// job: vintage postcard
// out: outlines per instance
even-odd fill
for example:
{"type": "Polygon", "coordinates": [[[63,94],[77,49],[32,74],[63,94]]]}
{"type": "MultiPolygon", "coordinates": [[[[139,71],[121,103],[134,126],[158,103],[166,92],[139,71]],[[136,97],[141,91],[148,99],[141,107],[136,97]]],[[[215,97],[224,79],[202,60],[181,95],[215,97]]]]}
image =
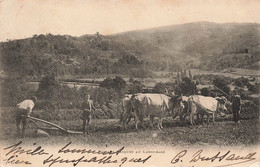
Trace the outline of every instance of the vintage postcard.
{"type": "Polygon", "coordinates": [[[231,0],[227,1],[211,0],[94,0],[0,0],[0,167],[38,166],[43,167],[75,166],[148,167],[164,166],[169,167],[260,167],[259,95],[260,81],[260,0],[231,0]]]}

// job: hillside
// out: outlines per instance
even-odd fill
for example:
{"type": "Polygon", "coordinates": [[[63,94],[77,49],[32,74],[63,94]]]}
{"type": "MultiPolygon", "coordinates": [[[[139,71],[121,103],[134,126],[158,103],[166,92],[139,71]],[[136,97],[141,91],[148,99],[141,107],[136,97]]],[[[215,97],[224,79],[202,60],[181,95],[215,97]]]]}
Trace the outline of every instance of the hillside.
{"type": "MultiPolygon", "coordinates": [[[[37,77],[50,73],[54,73],[58,76],[89,75],[101,75],[114,74],[116,73],[130,75],[130,73],[137,75],[133,72],[142,70],[143,62],[126,50],[120,48],[118,44],[114,44],[114,42],[99,34],[81,37],[77,37],[54,35],[49,34],[47,35],[35,35],[34,37],[26,39],[10,41],[1,43],[1,61],[3,70],[9,74],[16,74],[37,77]],[[121,67],[128,67],[128,71],[120,71],[121,67]]],[[[146,74],[143,74],[145,78],[146,74]]]]}
{"type": "Polygon", "coordinates": [[[123,44],[127,48],[131,48],[133,52],[138,53],[143,59],[158,62],[158,61],[163,62],[169,61],[172,67],[185,66],[197,67],[207,69],[217,69],[221,70],[230,67],[240,67],[249,66],[260,59],[260,24],[237,24],[235,23],[219,24],[208,22],[196,22],[192,23],[157,28],[123,33],[111,36],[113,39],[119,43],[123,44]],[[232,59],[236,57],[237,62],[224,65],[222,64],[225,59],[232,59]],[[243,61],[249,57],[254,59],[247,62],[243,61]],[[242,55],[246,52],[246,56],[242,55]]]}
{"type": "Polygon", "coordinates": [[[15,74],[36,77],[44,75],[47,73],[54,73],[58,76],[77,75],[77,76],[88,75],[102,75],[119,74],[136,77],[147,77],[152,76],[152,71],[175,71],[181,68],[194,68],[216,70],[221,70],[232,67],[259,69],[258,62],[260,59],[260,25],[252,23],[237,24],[237,23],[218,24],[209,22],[196,22],[185,24],[168,26],[128,32],[106,36],[98,34],[92,35],[85,35],[81,37],[64,36],[47,34],[45,35],[36,35],[31,38],[9,41],[0,43],[1,67],[7,74],[15,74]]]}

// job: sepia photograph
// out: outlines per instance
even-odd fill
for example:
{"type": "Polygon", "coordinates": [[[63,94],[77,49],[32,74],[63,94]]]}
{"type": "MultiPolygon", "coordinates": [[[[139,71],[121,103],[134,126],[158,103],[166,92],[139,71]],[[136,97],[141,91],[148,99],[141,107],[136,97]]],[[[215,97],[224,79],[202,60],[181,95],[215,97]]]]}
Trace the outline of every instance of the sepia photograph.
{"type": "Polygon", "coordinates": [[[260,70],[260,0],[196,0],[192,1],[184,0],[56,0],[0,0],[0,167],[27,166],[58,167],[89,166],[134,167],[207,167],[224,167],[228,166],[253,167],[260,167],[260,131],[259,122],[260,70]]]}

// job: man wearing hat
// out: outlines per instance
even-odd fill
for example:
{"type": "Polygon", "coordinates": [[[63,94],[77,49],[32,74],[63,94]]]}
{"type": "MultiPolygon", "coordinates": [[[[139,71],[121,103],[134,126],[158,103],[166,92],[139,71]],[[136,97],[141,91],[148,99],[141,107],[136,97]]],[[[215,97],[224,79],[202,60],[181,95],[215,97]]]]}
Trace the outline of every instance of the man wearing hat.
{"type": "Polygon", "coordinates": [[[90,99],[90,95],[86,95],[85,100],[83,102],[81,106],[81,110],[83,111],[83,115],[82,120],[83,118],[83,133],[86,133],[86,126],[89,126],[89,123],[91,119],[91,114],[94,112],[92,111],[96,109],[95,108],[93,104],[93,100],[90,99]]]}
{"type": "Polygon", "coordinates": [[[15,112],[16,118],[17,135],[20,136],[21,134],[21,121],[22,123],[22,137],[24,137],[27,121],[27,116],[29,116],[31,114],[33,107],[34,109],[35,103],[37,100],[38,99],[34,96],[33,96],[29,99],[27,99],[18,104],[17,103],[17,108],[15,112]]]}
{"type": "Polygon", "coordinates": [[[241,108],[241,99],[237,91],[236,92],[235,90],[234,95],[232,98],[232,107],[234,122],[236,123],[240,123],[239,117],[241,108]]]}

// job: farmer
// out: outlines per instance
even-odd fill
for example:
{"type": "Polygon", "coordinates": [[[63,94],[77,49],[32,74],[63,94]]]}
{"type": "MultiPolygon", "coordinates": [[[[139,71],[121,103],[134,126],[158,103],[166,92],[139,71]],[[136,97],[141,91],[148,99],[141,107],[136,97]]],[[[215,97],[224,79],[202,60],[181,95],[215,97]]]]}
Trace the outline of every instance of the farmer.
{"type": "Polygon", "coordinates": [[[81,110],[83,111],[83,115],[82,120],[83,118],[83,133],[86,133],[86,126],[89,126],[89,123],[91,119],[91,114],[94,112],[92,111],[96,109],[95,108],[93,104],[93,100],[90,99],[90,95],[86,95],[85,100],[83,102],[81,106],[81,110]]]}
{"type": "Polygon", "coordinates": [[[232,98],[232,106],[233,118],[235,123],[240,123],[239,117],[241,108],[241,99],[237,92],[235,92],[233,97],[232,98]]]}
{"type": "Polygon", "coordinates": [[[17,131],[17,135],[20,136],[21,136],[21,131],[20,133],[21,127],[21,121],[22,123],[22,137],[24,137],[27,121],[27,115],[28,117],[31,113],[33,108],[34,108],[36,100],[38,99],[34,96],[29,99],[27,99],[18,104],[17,103],[17,107],[15,111],[16,123],[17,131]]]}

